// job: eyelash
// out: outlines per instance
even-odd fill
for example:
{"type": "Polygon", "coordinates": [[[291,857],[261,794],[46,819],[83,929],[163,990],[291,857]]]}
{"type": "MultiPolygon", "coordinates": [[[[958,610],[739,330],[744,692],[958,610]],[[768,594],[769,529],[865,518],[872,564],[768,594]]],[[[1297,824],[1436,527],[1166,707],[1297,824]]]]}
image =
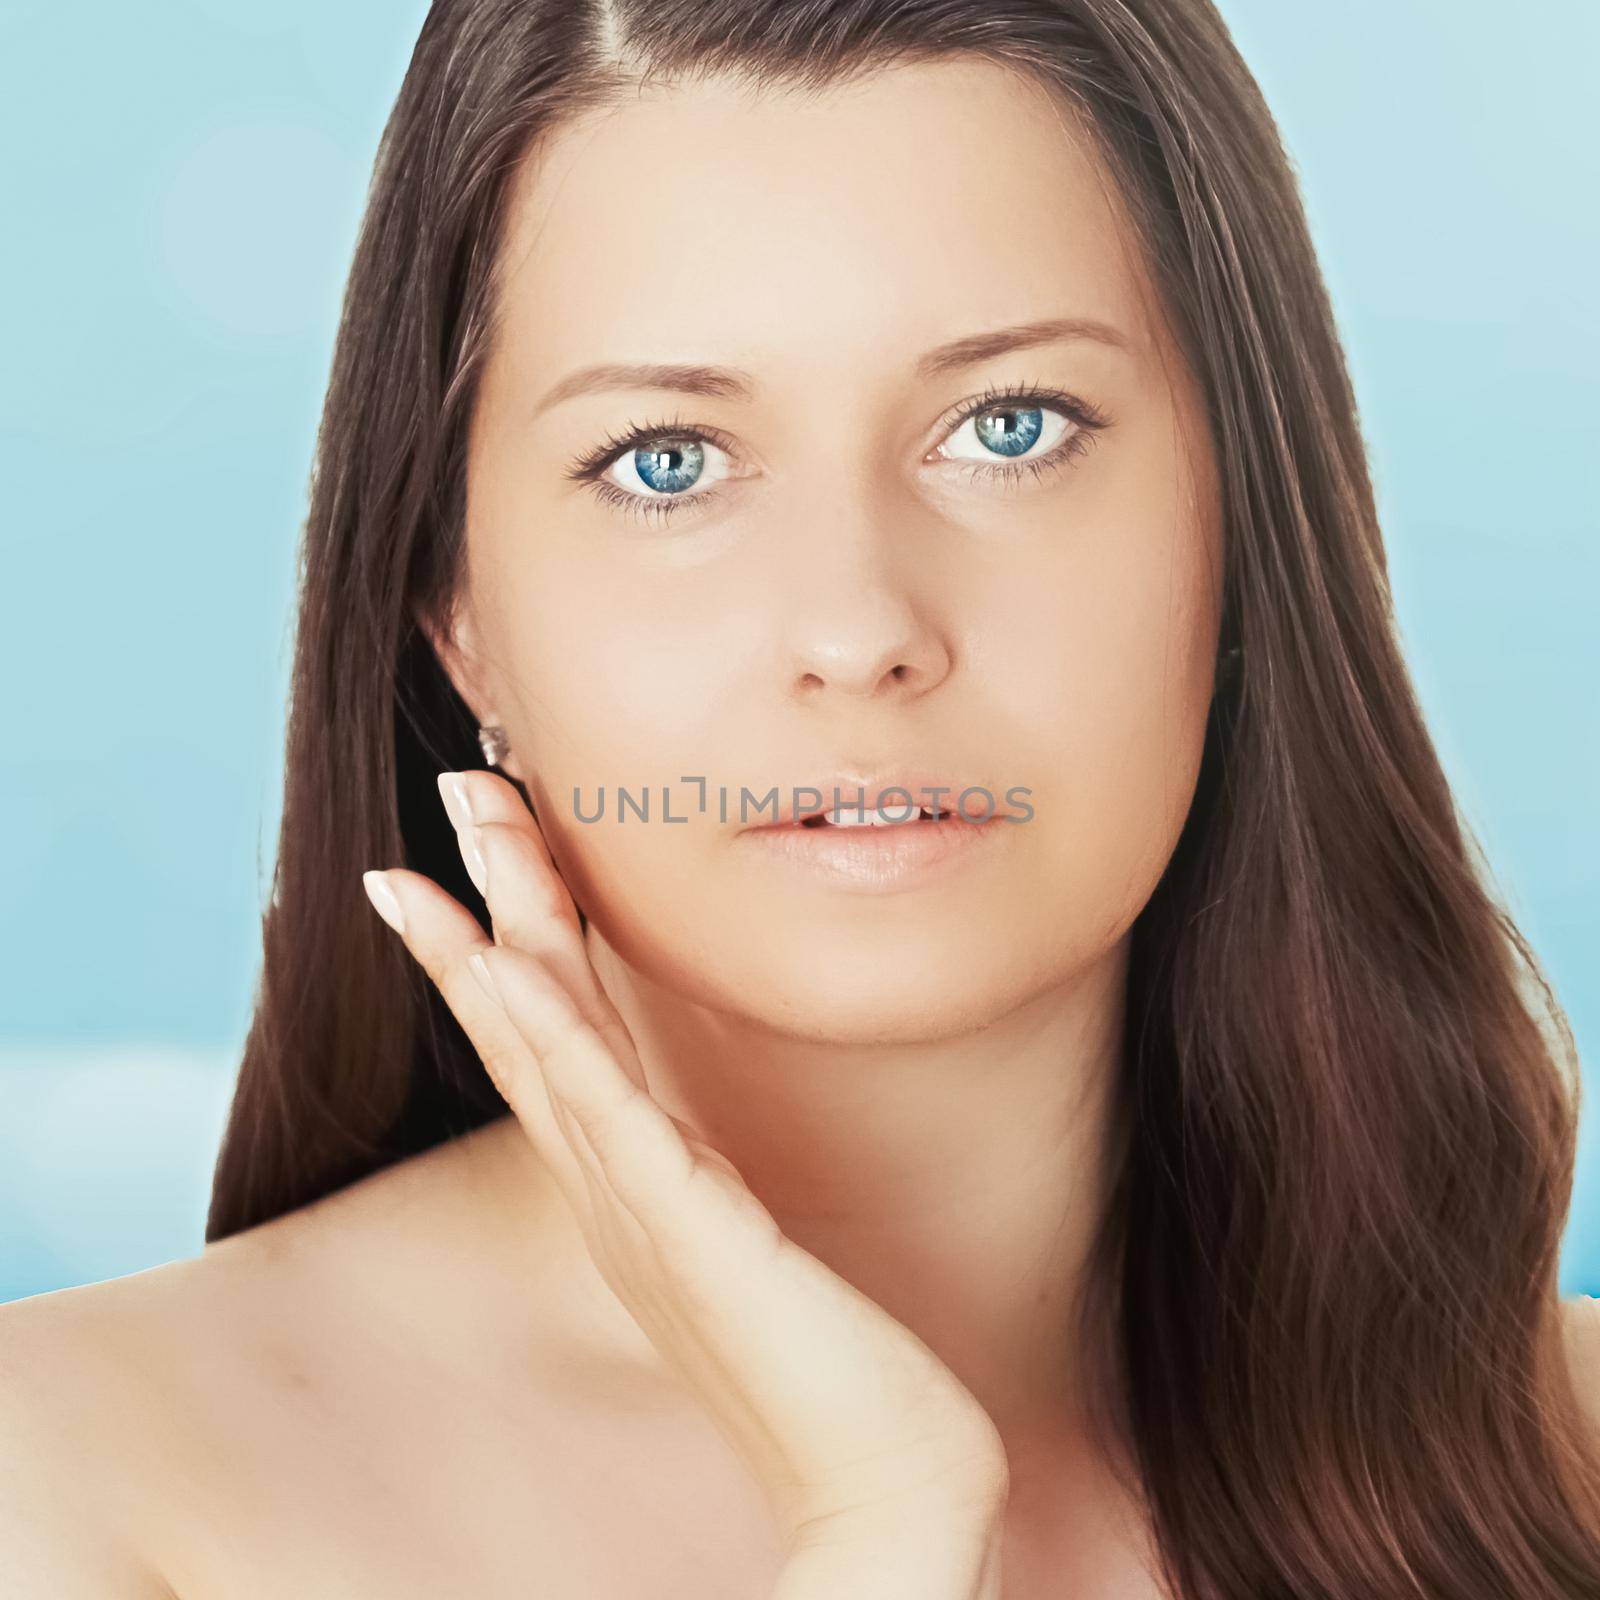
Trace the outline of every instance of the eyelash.
{"type": "MultiPolygon", "coordinates": [[[[969,462],[960,463],[975,475],[1011,483],[1027,475],[1036,478],[1087,452],[1099,431],[1111,420],[1096,408],[1072,395],[1044,386],[1026,383],[1002,388],[991,386],[980,395],[962,404],[954,415],[940,420],[943,431],[950,434],[972,417],[1018,404],[1030,406],[1040,402],[1066,416],[1076,427],[1045,455],[1032,460],[992,464],[969,462]]],[[[681,418],[632,426],[575,462],[566,474],[569,479],[586,484],[600,500],[646,520],[653,518],[663,523],[677,512],[716,497],[718,490],[642,497],[607,480],[602,475],[628,451],[644,444],[683,440],[708,441],[731,454],[731,446],[720,430],[685,424],[681,418]]]]}

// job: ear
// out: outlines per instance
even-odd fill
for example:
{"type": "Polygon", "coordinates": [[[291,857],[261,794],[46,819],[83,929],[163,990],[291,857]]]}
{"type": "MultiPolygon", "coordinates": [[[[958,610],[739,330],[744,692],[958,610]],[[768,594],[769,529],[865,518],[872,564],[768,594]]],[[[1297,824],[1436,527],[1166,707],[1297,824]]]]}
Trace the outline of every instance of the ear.
{"type": "Polygon", "coordinates": [[[486,702],[476,660],[471,623],[457,611],[445,617],[418,609],[414,614],[414,622],[427,638],[440,665],[453,687],[475,718],[482,722],[490,720],[481,713],[486,702]]]}
{"type": "MultiPolygon", "coordinates": [[[[471,620],[457,611],[445,620],[419,611],[414,619],[427,638],[443,671],[479,726],[498,723],[500,719],[479,663],[471,620]]],[[[499,770],[519,782],[527,781],[515,750],[511,750],[496,764],[499,770]]]]}

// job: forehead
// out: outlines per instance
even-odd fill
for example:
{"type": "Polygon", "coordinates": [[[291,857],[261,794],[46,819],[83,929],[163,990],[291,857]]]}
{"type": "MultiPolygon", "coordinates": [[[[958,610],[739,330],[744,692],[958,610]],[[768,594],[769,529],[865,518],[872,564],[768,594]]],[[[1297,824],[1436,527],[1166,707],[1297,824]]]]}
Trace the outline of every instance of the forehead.
{"type": "Polygon", "coordinates": [[[656,88],[554,130],[530,154],[515,182],[506,234],[501,345],[531,381],[591,360],[728,361],[761,372],[791,360],[811,367],[830,360],[899,362],[958,333],[1063,315],[1099,318],[1145,343],[1149,299],[1129,230],[1107,173],[1070,114],[1042,85],[990,62],[956,58],[894,67],[820,93],[756,92],[725,78],[656,88]]]}

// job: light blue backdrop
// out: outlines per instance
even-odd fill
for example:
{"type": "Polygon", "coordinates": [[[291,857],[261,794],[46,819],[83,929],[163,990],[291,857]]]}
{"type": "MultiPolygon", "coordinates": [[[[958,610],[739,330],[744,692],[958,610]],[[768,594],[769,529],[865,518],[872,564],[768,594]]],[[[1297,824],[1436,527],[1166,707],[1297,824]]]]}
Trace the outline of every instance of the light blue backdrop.
{"type": "MultiPolygon", "coordinates": [[[[0,227],[0,472],[5,585],[0,817],[0,1300],[140,1269],[200,1250],[210,1165],[247,1020],[276,824],[295,544],[340,294],[376,141],[427,7],[419,0],[169,0],[157,6],[0,2],[0,227]]],[[[1339,6],[1227,0],[1223,7],[1278,116],[1303,181],[1372,444],[1403,633],[1422,697],[1466,811],[1591,1056],[1600,1034],[1600,765],[1592,611],[1600,586],[1596,483],[1600,157],[1589,107],[1600,56],[1600,9],[1583,0],[1523,0],[1514,29],[1488,0],[1347,0],[1339,6]]],[[[1600,1293],[1600,1113],[1586,1108],[1561,1291],[1600,1293]]]]}

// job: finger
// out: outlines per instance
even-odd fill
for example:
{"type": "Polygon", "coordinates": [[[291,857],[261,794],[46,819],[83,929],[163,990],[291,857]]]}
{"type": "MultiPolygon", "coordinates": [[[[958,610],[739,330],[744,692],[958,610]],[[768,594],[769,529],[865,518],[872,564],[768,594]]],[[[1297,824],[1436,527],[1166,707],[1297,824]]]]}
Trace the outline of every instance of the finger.
{"type": "MultiPolygon", "coordinates": [[[[566,1143],[573,1177],[573,1192],[567,1194],[593,1257],[609,1278],[611,1262],[625,1258],[629,1250],[636,1250],[644,1236],[637,1218],[611,1189],[603,1169],[584,1132],[559,1094],[553,1093],[541,1053],[523,1038],[529,1062],[537,1073],[552,1123],[566,1143]]],[[[530,994],[536,994],[541,1013],[549,1018],[541,1038],[547,1054],[556,1029],[579,1025],[582,1019],[560,980],[537,955],[525,972],[530,994]]],[[[494,986],[485,969],[470,961],[481,987],[488,993],[494,986]]],[[[493,993],[493,1004],[502,1006],[498,992],[493,993]]],[[[482,951],[497,948],[489,944],[481,944],[482,951]]],[[[501,1008],[507,1025],[515,1026],[501,1008]]]]}
{"type": "Polygon", "coordinates": [[[631,1297],[622,1287],[629,1275],[623,1270],[620,1283],[615,1277],[616,1264],[632,1259],[642,1247],[649,1250],[649,1236],[634,1214],[610,1186],[602,1167],[583,1132],[559,1094],[551,1093],[549,1097],[553,1115],[577,1157],[576,1164],[587,1187],[589,1201],[584,1232],[593,1258],[605,1277],[619,1290],[619,1297],[627,1304],[631,1297]]]}
{"type": "Polygon", "coordinates": [[[473,826],[470,831],[483,867],[485,900],[494,926],[495,942],[546,956],[564,978],[584,1013],[597,1021],[611,1010],[585,949],[572,900],[563,881],[548,864],[544,851],[523,823],[489,822],[473,826]]]}
{"type": "Polygon", "coordinates": [[[485,864],[488,887],[486,899],[496,931],[496,944],[523,950],[540,958],[559,978],[583,1019],[593,1028],[634,1085],[647,1092],[648,1082],[631,1033],[597,976],[573,914],[546,911],[541,917],[540,905],[550,906],[549,898],[540,899],[552,881],[552,869],[536,864],[528,836],[514,825],[490,824],[477,828],[480,856],[485,864]]]}
{"type": "Polygon", "coordinates": [[[573,1117],[596,1166],[595,1174],[648,1232],[677,1236],[689,1220],[685,1214],[696,1198],[691,1182],[697,1162],[678,1125],[628,1073],[570,999],[541,977],[538,961],[510,945],[492,945],[478,952],[508,1015],[542,1067],[552,1099],[573,1117]]]}
{"type": "Polygon", "coordinates": [[[600,983],[586,952],[574,902],[533,816],[516,791],[503,780],[484,772],[440,773],[438,787],[467,859],[475,849],[478,882],[491,916],[496,944],[509,944],[541,957],[561,976],[579,1008],[640,1088],[646,1087],[644,1073],[627,1027],[600,983]]]}
{"type": "Polygon", "coordinates": [[[519,790],[502,776],[487,770],[470,769],[439,774],[439,788],[452,822],[459,830],[471,822],[501,822],[521,824],[529,829],[554,870],[541,824],[519,790]]]}
{"type": "MultiPolygon", "coordinates": [[[[496,944],[512,946],[535,956],[562,979],[566,992],[634,1085],[647,1092],[645,1073],[626,1025],[602,987],[585,950],[575,905],[531,810],[518,790],[496,774],[477,770],[440,773],[438,783],[440,795],[489,910],[496,944]]],[[[580,1124],[561,1113],[557,1096],[557,1121],[595,1183],[605,1183],[603,1170],[580,1124]]]]}
{"type": "Polygon", "coordinates": [[[402,925],[395,930],[446,1001],[498,1089],[570,1202],[580,1209],[588,1204],[587,1191],[579,1165],[580,1157],[558,1125],[541,1072],[525,1040],[503,1008],[483,987],[467,965],[474,952],[495,948],[485,939],[477,919],[431,879],[402,867],[362,874],[369,896],[382,915],[381,892],[374,894],[373,879],[389,890],[398,906],[402,925]]]}
{"type": "Polygon", "coordinates": [[[577,907],[556,865],[541,825],[519,791],[503,778],[481,769],[439,773],[437,783],[446,811],[459,836],[468,832],[473,825],[504,823],[525,836],[538,862],[547,869],[553,881],[551,888],[554,908],[577,924],[577,907]]]}

